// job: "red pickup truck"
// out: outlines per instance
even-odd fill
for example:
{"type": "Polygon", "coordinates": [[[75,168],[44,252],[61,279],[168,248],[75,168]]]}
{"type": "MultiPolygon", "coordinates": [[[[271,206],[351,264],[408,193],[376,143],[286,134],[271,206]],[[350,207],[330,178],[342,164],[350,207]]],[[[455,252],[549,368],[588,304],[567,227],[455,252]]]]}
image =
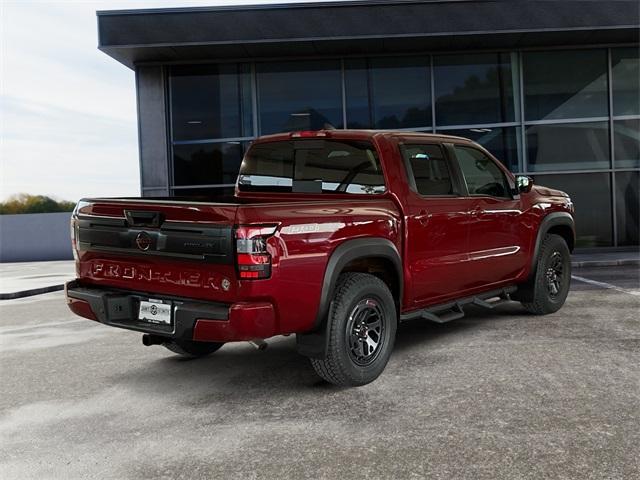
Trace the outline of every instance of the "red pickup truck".
{"type": "Polygon", "coordinates": [[[530,177],[515,177],[483,147],[459,137],[402,132],[326,130],[270,135],[255,140],[243,159],[233,198],[214,202],[203,199],[86,199],[79,202],[72,218],[72,237],[78,278],[65,286],[68,305],[75,314],[109,325],[143,332],[144,345],[161,344],[175,352],[196,357],[210,354],[229,341],[259,341],[277,335],[296,334],[298,352],[310,359],[320,377],[337,385],[352,386],[369,383],[381,374],[391,354],[398,322],[411,319],[445,322],[462,317],[465,304],[489,307],[514,298],[535,315],[555,312],[564,304],[570,285],[570,256],[575,240],[572,202],[564,192],[533,185],[530,177]]]}

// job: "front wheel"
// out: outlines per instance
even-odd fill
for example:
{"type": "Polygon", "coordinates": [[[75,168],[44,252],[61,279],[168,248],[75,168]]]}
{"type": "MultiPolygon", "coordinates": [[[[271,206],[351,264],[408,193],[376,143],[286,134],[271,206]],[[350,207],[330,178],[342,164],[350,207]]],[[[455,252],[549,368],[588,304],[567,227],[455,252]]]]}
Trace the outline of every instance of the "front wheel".
{"type": "Polygon", "coordinates": [[[521,294],[523,298],[522,303],[526,310],[537,315],[542,315],[556,312],[563,306],[569,291],[571,279],[571,261],[569,248],[565,240],[560,235],[550,234],[545,236],[542,242],[535,271],[532,278],[528,284],[522,288],[521,294]]]}
{"type": "Polygon", "coordinates": [[[340,386],[359,386],[372,382],[382,373],[389,359],[394,343],[397,324],[397,315],[394,299],[386,284],[375,276],[362,273],[345,273],[339,277],[328,319],[329,325],[328,333],[329,337],[327,354],[324,359],[311,359],[312,364],[318,375],[328,382],[340,386]]]}

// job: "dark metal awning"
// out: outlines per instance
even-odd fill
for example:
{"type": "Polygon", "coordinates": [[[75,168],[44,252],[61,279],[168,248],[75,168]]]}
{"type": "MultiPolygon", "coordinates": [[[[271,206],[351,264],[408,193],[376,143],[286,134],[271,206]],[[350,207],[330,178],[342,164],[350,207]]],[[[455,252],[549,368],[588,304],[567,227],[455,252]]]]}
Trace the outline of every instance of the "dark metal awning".
{"type": "Polygon", "coordinates": [[[452,0],[406,0],[384,1],[361,1],[266,5],[235,7],[208,7],[98,12],[99,49],[129,67],[141,62],[165,62],[222,59],[251,59],[279,57],[437,51],[476,49],[507,49],[557,45],[570,45],[638,43],[640,28],[640,2],[633,0],[610,1],[452,0]]]}

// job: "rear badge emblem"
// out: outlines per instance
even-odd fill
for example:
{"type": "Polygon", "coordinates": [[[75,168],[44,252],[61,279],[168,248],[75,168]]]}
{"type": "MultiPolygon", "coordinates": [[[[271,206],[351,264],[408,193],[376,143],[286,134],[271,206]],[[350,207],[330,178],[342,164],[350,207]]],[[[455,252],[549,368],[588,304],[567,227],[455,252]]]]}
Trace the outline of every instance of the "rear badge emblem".
{"type": "Polygon", "coordinates": [[[228,291],[230,289],[231,283],[228,278],[224,278],[221,283],[221,285],[224,291],[228,291]]]}
{"type": "Polygon", "coordinates": [[[135,241],[138,248],[143,251],[147,251],[150,248],[151,244],[151,237],[146,232],[142,231],[137,236],[135,241]]]}

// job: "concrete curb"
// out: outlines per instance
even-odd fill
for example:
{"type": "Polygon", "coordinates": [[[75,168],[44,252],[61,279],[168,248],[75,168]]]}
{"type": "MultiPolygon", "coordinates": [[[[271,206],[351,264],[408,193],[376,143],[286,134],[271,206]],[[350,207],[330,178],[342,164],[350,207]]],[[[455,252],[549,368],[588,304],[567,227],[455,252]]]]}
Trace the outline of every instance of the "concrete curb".
{"type": "Polygon", "coordinates": [[[572,261],[572,268],[595,267],[623,266],[640,266],[640,259],[622,259],[618,260],[592,260],[576,261],[572,261]]]}
{"type": "Polygon", "coordinates": [[[63,290],[64,288],[64,283],[59,285],[55,285],[33,289],[25,290],[16,292],[4,293],[0,293],[0,300],[6,300],[15,299],[47,293],[63,290]]]}
{"type": "MultiPolygon", "coordinates": [[[[621,259],[619,260],[594,260],[572,261],[572,268],[597,267],[626,266],[640,266],[640,259],[621,259]]],[[[0,293],[0,300],[6,300],[15,299],[63,290],[64,288],[64,284],[59,284],[40,288],[8,293],[0,293]]]]}

